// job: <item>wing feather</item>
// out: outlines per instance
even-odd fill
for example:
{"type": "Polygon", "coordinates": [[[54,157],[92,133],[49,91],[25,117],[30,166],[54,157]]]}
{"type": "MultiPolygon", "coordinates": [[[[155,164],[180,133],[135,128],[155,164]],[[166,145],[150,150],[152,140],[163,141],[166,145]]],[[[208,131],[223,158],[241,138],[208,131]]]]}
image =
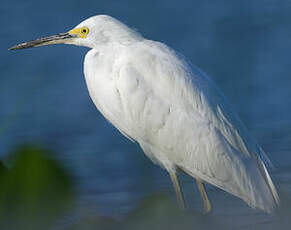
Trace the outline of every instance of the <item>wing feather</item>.
{"type": "Polygon", "coordinates": [[[134,49],[133,55],[125,58],[116,85],[120,93],[127,118],[127,123],[131,125],[134,134],[133,138],[139,142],[144,151],[153,161],[158,163],[168,170],[174,170],[178,167],[194,177],[199,178],[231,193],[245,200],[250,206],[260,208],[266,211],[271,212],[278,202],[277,192],[261,159],[264,153],[254,139],[249,135],[241,122],[233,112],[219,91],[206,75],[198,70],[194,71],[171,50],[166,46],[160,43],[148,42],[147,49],[134,49]],[[134,59],[135,55],[141,58],[134,59]],[[262,166],[258,166],[259,161],[262,166]]]}

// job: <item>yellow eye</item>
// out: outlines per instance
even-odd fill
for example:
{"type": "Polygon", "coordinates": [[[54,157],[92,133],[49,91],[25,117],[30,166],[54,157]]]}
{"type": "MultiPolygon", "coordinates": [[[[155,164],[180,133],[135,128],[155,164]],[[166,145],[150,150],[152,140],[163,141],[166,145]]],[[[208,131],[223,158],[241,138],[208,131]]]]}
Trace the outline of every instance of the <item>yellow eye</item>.
{"type": "Polygon", "coordinates": [[[82,27],[80,31],[80,34],[85,35],[87,35],[89,32],[89,28],[87,27],[82,27]]]}
{"type": "Polygon", "coordinates": [[[88,33],[89,33],[89,28],[84,26],[84,27],[79,28],[75,28],[69,31],[68,33],[72,35],[76,35],[80,38],[86,38],[88,33]]]}

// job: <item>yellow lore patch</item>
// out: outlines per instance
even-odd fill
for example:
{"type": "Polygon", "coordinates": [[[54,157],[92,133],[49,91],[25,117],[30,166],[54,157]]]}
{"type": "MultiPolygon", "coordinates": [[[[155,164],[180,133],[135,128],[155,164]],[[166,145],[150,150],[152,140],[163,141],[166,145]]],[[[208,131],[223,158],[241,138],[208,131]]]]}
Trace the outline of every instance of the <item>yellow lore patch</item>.
{"type": "Polygon", "coordinates": [[[76,28],[69,31],[68,33],[72,35],[72,34],[76,35],[80,38],[86,38],[88,33],[89,33],[89,28],[87,27],[82,27],[80,28],[76,28]]]}

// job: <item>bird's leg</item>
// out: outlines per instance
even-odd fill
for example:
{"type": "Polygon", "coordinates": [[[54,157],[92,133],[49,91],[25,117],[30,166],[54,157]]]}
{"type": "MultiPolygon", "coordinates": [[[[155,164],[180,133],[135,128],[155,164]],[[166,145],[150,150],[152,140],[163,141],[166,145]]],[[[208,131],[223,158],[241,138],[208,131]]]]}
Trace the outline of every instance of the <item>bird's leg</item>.
{"type": "Polygon", "coordinates": [[[179,206],[182,210],[185,210],[185,204],[183,194],[181,190],[178,178],[176,173],[174,172],[169,172],[171,178],[176,194],[179,206]]]}
{"type": "Polygon", "coordinates": [[[200,179],[196,179],[198,188],[199,188],[200,194],[203,200],[204,204],[204,213],[206,214],[210,213],[211,209],[211,204],[208,198],[208,196],[203,183],[200,179]]]}

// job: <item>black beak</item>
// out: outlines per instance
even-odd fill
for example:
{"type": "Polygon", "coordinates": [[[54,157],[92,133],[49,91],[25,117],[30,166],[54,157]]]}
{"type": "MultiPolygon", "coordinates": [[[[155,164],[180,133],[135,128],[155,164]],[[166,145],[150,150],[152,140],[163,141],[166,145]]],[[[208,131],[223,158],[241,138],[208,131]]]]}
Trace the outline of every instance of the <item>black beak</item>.
{"type": "Polygon", "coordinates": [[[15,50],[29,48],[41,46],[52,44],[62,44],[67,42],[67,41],[76,37],[76,35],[67,33],[61,33],[59,34],[47,37],[41,38],[34,40],[22,43],[9,48],[9,50],[15,50]]]}

